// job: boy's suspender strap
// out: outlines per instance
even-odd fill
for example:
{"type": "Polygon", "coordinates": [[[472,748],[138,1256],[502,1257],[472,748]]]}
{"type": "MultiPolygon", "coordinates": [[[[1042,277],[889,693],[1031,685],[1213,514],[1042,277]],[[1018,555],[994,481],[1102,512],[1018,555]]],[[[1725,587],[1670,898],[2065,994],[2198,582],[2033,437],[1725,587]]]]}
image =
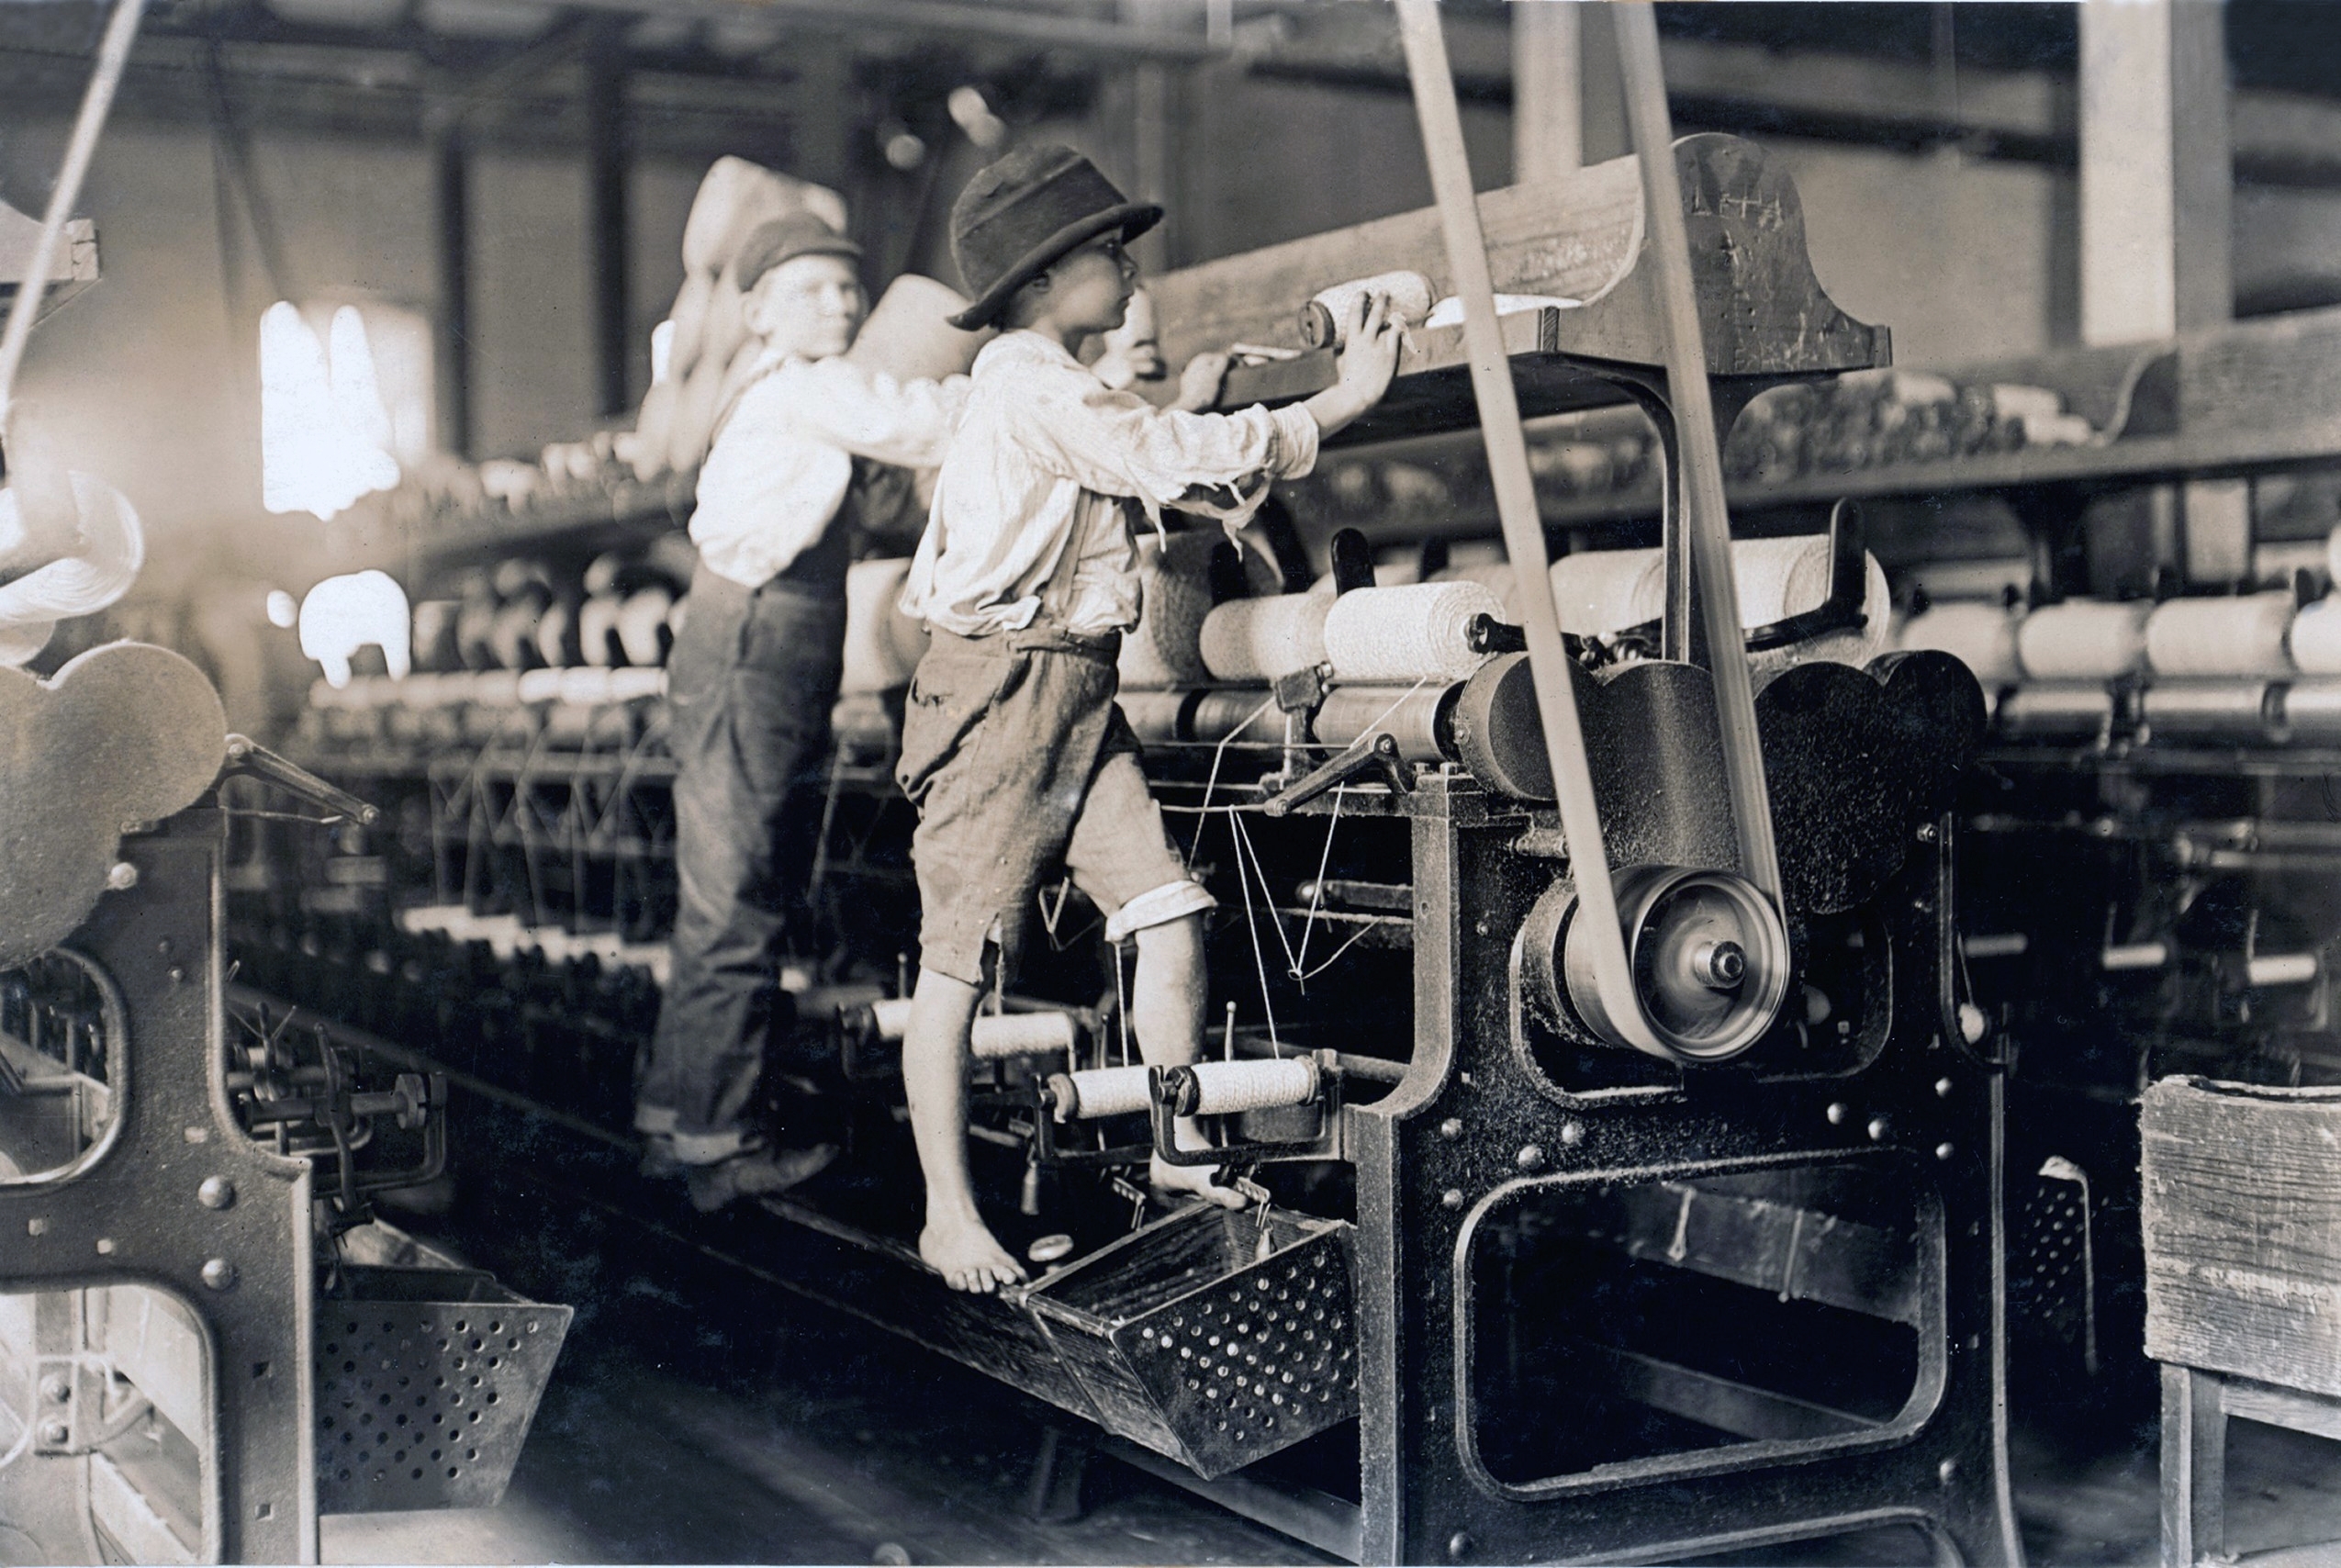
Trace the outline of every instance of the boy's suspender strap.
{"type": "Polygon", "coordinates": [[[1041,591],[1037,618],[1050,620],[1060,625],[1066,622],[1072,608],[1070,600],[1081,558],[1086,545],[1085,520],[1077,515],[1075,524],[1055,566],[1041,591]]]}

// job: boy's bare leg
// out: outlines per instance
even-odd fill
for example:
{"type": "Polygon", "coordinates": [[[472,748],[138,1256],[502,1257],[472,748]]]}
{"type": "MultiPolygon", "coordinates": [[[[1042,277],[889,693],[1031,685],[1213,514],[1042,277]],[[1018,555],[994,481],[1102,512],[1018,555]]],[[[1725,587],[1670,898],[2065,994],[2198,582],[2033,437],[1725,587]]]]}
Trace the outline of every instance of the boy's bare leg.
{"type": "MultiPolygon", "coordinates": [[[[1143,1059],[1150,1065],[1185,1065],[1198,1059],[1206,1004],[1201,915],[1195,914],[1136,932],[1137,956],[1130,1004],[1131,1020],[1143,1059]]],[[[1231,1208],[1243,1207],[1243,1196],[1215,1182],[1217,1167],[1171,1165],[1157,1156],[1151,1159],[1149,1176],[1154,1186],[1195,1193],[1231,1208]]],[[[1203,1136],[1191,1118],[1181,1118],[1175,1128],[1180,1148],[1203,1148],[1203,1136]]]]}
{"type": "Polygon", "coordinates": [[[984,1293],[1025,1279],[1025,1271],[1001,1246],[982,1220],[974,1198],[967,1155],[966,1089],[969,1033],[980,994],[977,987],[923,968],[920,973],[903,1043],[903,1077],[913,1131],[925,1185],[925,1224],[918,1241],[919,1253],[953,1289],[984,1293]]]}

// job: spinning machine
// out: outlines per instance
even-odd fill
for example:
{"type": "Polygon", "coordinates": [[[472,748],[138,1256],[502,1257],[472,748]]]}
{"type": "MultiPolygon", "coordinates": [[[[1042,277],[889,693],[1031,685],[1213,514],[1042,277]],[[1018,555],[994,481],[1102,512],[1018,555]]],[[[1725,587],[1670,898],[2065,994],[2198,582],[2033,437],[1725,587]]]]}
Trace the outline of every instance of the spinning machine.
{"type": "MultiPolygon", "coordinates": [[[[2006,1477],[1999,1292],[2000,1064],[1956,965],[1954,797],[1988,721],[1976,678],[1942,651],[1885,652],[1885,610],[1857,509],[1839,508],[1826,534],[1732,544],[1723,511],[1718,435],[1764,388],[1885,364],[1887,335],[1844,316],[1812,277],[1794,186],[1746,142],[1667,133],[1647,17],[1628,22],[1645,157],[1473,199],[1432,6],[1401,7],[1439,207],[1173,274],[1152,284],[1170,353],[1260,343],[1227,378],[1224,405],[1304,398],[1334,374],[1317,297],[1365,275],[1405,274],[1414,320],[1391,397],[1344,437],[1354,445],[1477,429],[1500,501],[1509,577],[1379,584],[1358,539],[1317,540],[1321,580],[1199,530],[1149,542],[1146,621],[1124,645],[1122,698],[1169,817],[1221,906],[1209,933],[1216,1025],[1207,1059],[1179,1070],[1137,1067],[1124,1025],[1127,968],[1075,896],[1050,890],[1026,972],[977,1020],[970,1136],[987,1215],[1035,1277],[997,1297],[951,1294],[914,1256],[918,1188],[897,1082],[914,907],[905,852],[912,816],[886,770],[917,633],[889,620],[899,563],[857,566],[848,672],[806,910],[821,937],[791,965],[784,1098],[849,1142],[844,1160],[727,1232],[726,1250],[774,1279],[985,1371],[1104,1430],[1121,1453],[1360,1562],[1641,1561],[1876,1527],[1912,1527],[1949,1560],[2015,1562],[2006,1477]],[[1667,480],[1662,549],[1632,559],[1548,563],[1520,418],[1630,403],[1654,420],[1667,480]],[[1138,1183],[1148,1155],[1222,1166],[1250,1208],[1170,1205],[1138,1183]],[[1596,579],[1641,608],[1599,634],[1563,631],[1553,594],[1596,579]],[[1171,1125],[1194,1115],[1212,1147],[1180,1150],[1171,1125]]],[[[389,1043],[497,1100],[534,1103],[589,1140],[623,1145],[629,1058],[655,1009],[655,944],[671,904],[655,635],[623,631],[655,573],[568,577],[611,539],[532,540],[545,570],[489,574],[433,618],[526,621],[576,597],[614,637],[448,669],[416,638],[419,675],[319,694],[303,759],[387,804],[384,823],[330,857],[259,823],[229,873],[248,983],[338,1011],[337,1038],[389,1043]]],[[[442,551],[420,598],[460,583],[465,559],[442,551]]]]}

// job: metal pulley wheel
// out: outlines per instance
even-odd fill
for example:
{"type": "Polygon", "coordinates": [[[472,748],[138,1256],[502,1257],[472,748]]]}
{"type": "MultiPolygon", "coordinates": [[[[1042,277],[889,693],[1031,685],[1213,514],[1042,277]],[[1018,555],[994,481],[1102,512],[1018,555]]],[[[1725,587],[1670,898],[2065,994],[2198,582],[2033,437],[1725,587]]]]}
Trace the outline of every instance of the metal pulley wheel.
{"type": "MultiPolygon", "coordinates": [[[[1642,866],[1624,872],[1618,878],[1619,911],[1639,1001],[1663,1059],[1710,1064],[1731,1058],[1752,1047],[1773,1024],[1786,993],[1790,971],[1788,937],[1775,905],[1737,873],[1712,869],[1642,866]]],[[[1619,1043],[1625,1036],[1606,1013],[1593,979],[1589,935],[1572,897],[1557,931],[1557,971],[1569,1008],[1606,1042],[1619,1043]]]]}

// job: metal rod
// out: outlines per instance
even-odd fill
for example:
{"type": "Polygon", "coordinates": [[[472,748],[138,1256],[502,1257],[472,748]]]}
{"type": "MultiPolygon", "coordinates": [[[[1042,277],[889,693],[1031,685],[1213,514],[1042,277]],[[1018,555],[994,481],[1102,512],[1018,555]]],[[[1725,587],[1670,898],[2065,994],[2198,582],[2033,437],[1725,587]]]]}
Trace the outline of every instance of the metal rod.
{"type": "Polygon", "coordinates": [[[1652,8],[1626,5],[1613,11],[1623,69],[1630,125],[1642,178],[1648,238],[1644,252],[1656,268],[1667,374],[1684,513],[1679,535],[1688,546],[1693,583],[1715,689],[1718,718],[1742,874],[1777,905],[1781,882],[1747,660],[1743,652],[1719,450],[1683,205],[1652,8]]]}
{"type": "Polygon", "coordinates": [[[16,378],[62,240],[136,36],[146,0],[118,0],[100,44],[95,62],[43,221],[42,227],[0,338],[0,433],[5,433],[16,378]]]}
{"type": "Polygon", "coordinates": [[[1402,39],[1454,284],[1462,303],[1471,375],[1507,554],[1513,566],[1539,712],[1579,904],[1576,917],[1590,942],[1596,992],[1605,1013],[1632,1047],[1664,1055],[1644,1016],[1625,945],[1566,653],[1551,589],[1549,560],[1508,360],[1495,307],[1494,291],[1436,0],[1398,0],[1402,39]]]}

